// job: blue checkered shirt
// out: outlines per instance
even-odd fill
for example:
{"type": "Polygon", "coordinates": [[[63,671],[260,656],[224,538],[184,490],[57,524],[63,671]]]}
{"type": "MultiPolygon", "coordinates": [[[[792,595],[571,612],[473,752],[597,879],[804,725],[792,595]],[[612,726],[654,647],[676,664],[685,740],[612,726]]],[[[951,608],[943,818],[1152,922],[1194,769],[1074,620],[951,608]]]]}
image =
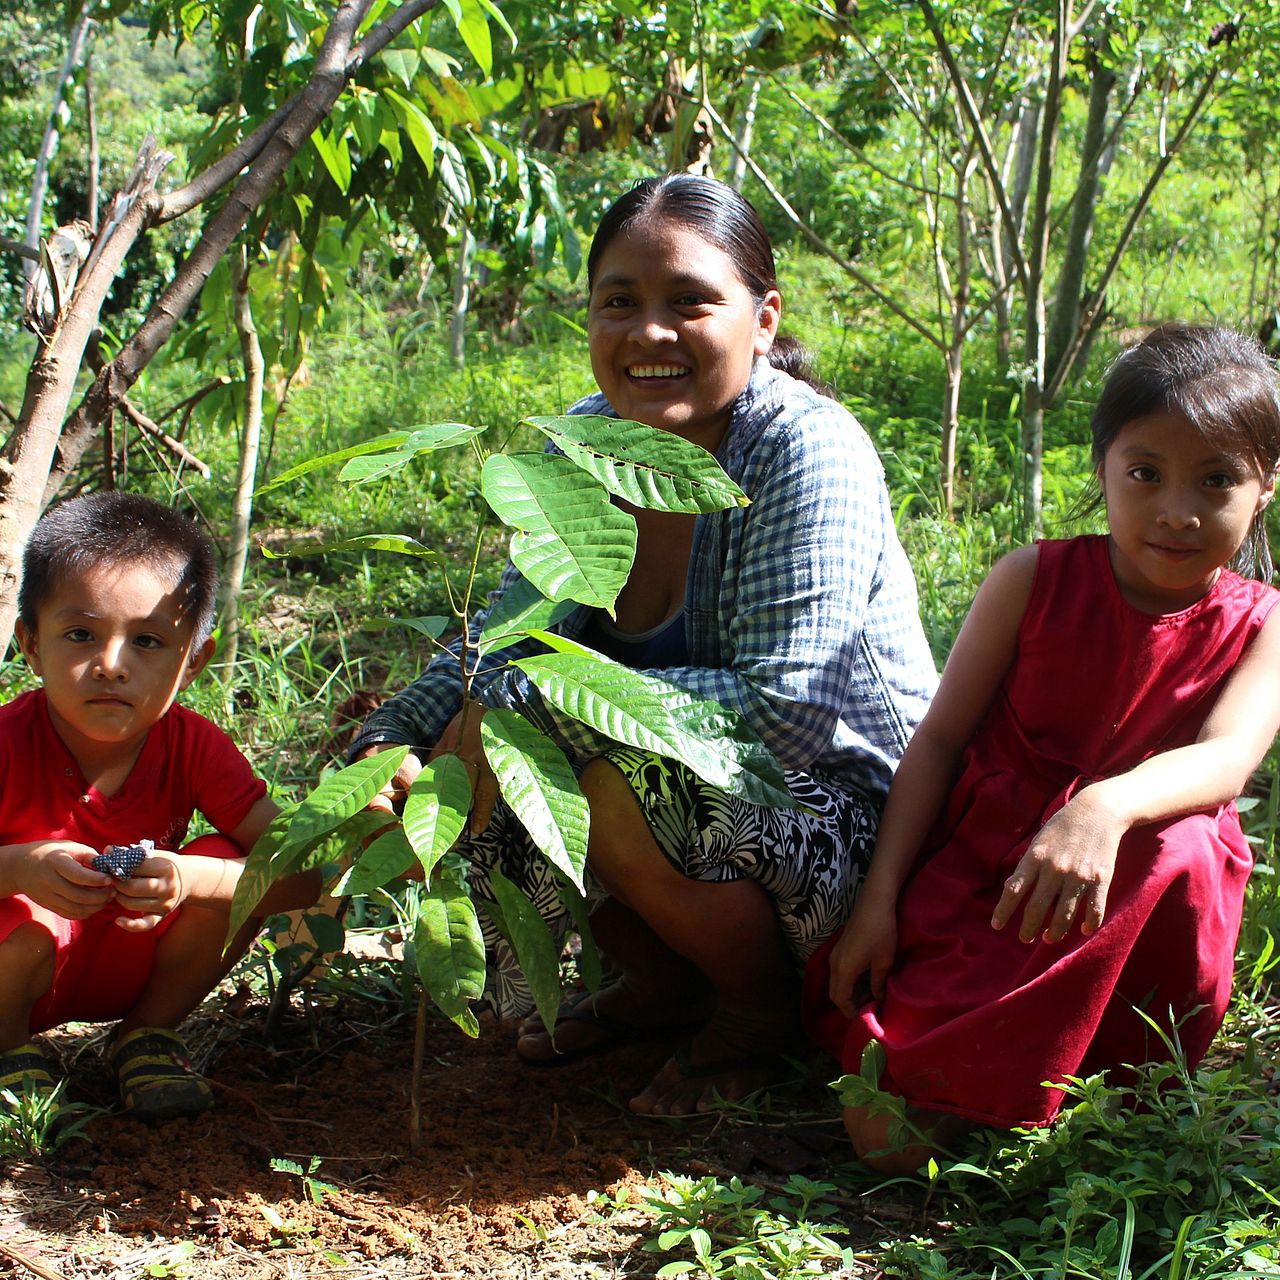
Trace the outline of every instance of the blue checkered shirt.
{"type": "MultiPolygon", "coordinates": [[[[936,672],[919,619],[915,581],[898,539],[880,462],[868,437],[853,417],[834,401],[758,359],[747,387],[736,402],[717,460],[752,500],[750,506],[697,516],[691,553],[684,616],[689,665],[652,673],[740,712],[787,769],[834,774],[881,796],[936,685],[936,672]]],[[[461,682],[456,657],[436,656],[417,680],[369,715],[352,747],[352,755],[379,741],[430,747],[461,706],[461,682]]],[[[609,741],[549,705],[510,660],[542,650],[531,642],[488,654],[477,664],[472,694],[485,705],[517,710],[582,762],[600,753],[609,741]]],[[[576,640],[586,628],[590,611],[581,607],[557,628],[576,640]]],[[[581,399],[569,412],[613,415],[602,395],[581,399]]],[[[509,562],[492,601],[520,575],[509,562]]],[[[472,619],[473,637],[483,628],[484,615],[472,619]]]]}

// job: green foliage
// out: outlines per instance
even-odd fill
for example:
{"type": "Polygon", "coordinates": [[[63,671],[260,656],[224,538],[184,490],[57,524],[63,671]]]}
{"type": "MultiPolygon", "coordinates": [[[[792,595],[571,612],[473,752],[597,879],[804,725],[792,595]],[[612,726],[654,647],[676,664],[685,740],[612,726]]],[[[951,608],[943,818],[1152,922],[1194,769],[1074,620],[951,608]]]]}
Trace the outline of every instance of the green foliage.
{"type": "Polygon", "coordinates": [[[696,1178],[665,1173],[659,1187],[642,1189],[638,1206],[624,1193],[615,1200],[596,1195],[594,1202],[600,1210],[617,1212],[640,1207],[651,1219],[644,1252],[677,1256],[654,1272],[659,1278],[686,1275],[730,1280],[798,1280],[838,1273],[855,1274],[855,1252],[833,1238],[845,1234],[824,1199],[836,1190],[834,1184],[792,1175],[779,1191],[771,1192],[733,1176],[725,1183],[712,1176],[696,1178]]]}
{"type": "MultiPolygon", "coordinates": [[[[525,580],[480,628],[470,609],[482,541],[475,542],[469,574],[455,582],[446,569],[445,590],[464,637],[451,652],[439,644],[439,619],[412,619],[412,625],[454,663],[463,705],[455,741],[466,741],[476,647],[520,670],[553,708],[611,738],[682,760],[705,779],[757,803],[793,804],[780,767],[742,717],[666,682],[635,672],[547,631],[565,601],[610,611],[631,569],[635,544],[635,518],[609,503],[610,491],[657,511],[717,510],[746,501],[706,452],[638,423],[617,423],[618,447],[613,448],[605,419],[540,418],[534,425],[566,449],[564,453],[484,455],[475,430],[454,423],[380,436],[381,453],[350,445],[289,469],[275,487],[341,462],[340,482],[362,484],[402,473],[415,459],[465,439],[468,452],[481,460],[481,487],[492,509],[514,531],[511,553],[525,580]]],[[[408,746],[375,753],[333,774],[266,832],[248,858],[232,907],[230,938],[276,879],[322,860],[331,840],[344,841],[355,863],[340,882],[342,893],[373,892],[418,864],[424,887],[408,897],[402,914],[422,983],[440,1008],[471,1035],[479,1029],[469,1006],[483,991],[485,964],[479,922],[465,886],[465,871],[450,853],[464,832],[474,796],[469,762],[455,752],[451,747],[427,761],[409,787],[400,818],[366,809],[406,760],[408,746]]],[[[556,744],[515,713],[493,708],[480,721],[480,745],[502,795],[560,878],[571,901],[582,896],[590,813],[570,763],[556,744]]],[[[517,953],[548,1026],[559,1002],[558,948],[536,911],[507,880],[492,875],[494,901],[484,904],[517,953]]],[[[370,534],[292,548],[291,555],[339,550],[391,551],[419,559],[440,560],[435,550],[403,535],[370,534]]]]}
{"type": "Polygon", "coordinates": [[[0,1090],[0,1157],[7,1159],[46,1158],[80,1135],[84,1127],[100,1110],[81,1103],[64,1102],[65,1081],[59,1081],[53,1089],[0,1090]]]}

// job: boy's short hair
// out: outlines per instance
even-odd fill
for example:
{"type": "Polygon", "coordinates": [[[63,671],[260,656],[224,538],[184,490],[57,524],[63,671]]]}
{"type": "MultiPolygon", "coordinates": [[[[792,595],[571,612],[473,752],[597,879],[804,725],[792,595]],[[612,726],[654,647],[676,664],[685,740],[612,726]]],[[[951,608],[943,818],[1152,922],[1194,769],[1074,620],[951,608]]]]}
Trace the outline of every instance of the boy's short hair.
{"type": "Polygon", "coordinates": [[[39,520],[26,543],[18,602],[20,619],[29,631],[35,632],[38,607],[64,577],[91,569],[141,562],[158,571],[175,570],[182,611],[193,622],[193,650],[202,646],[212,632],[218,581],[216,555],[211,540],[186,515],[141,495],[112,490],[76,497],[48,510],[39,520]]]}

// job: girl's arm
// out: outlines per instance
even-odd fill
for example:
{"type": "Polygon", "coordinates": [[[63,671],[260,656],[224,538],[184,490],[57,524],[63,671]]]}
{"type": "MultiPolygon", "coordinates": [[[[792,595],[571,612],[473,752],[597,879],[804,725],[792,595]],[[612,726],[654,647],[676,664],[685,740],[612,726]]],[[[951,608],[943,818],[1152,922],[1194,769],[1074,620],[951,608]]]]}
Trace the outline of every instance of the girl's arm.
{"type": "Polygon", "coordinates": [[[1014,659],[1018,631],[1033,584],[1039,551],[1033,546],[1006,555],[994,567],[978,593],[946,663],[937,694],[911,740],[896,771],[880,825],[874,858],[856,901],[854,911],[830,957],[831,972],[829,988],[830,1000],[850,1018],[856,1013],[855,987],[862,974],[869,972],[872,994],[880,998],[896,946],[896,900],[927,834],[945,804],[961,755],[982,721],[1014,659]]]}
{"type": "Polygon", "coordinates": [[[1028,942],[1034,939],[1047,918],[1046,941],[1062,939],[1082,906],[1081,932],[1088,935],[1102,924],[1120,840],[1131,828],[1223,805],[1239,796],[1280,729],[1280,609],[1274,611],[1231,674],[1194,743],[1153,756],[1130,771],[1087,786],[1050,820],[1032,843],[1009,879],[992,919],[993,928],[1002,928],[1025,900],[1019,936],[1028,942]]]}

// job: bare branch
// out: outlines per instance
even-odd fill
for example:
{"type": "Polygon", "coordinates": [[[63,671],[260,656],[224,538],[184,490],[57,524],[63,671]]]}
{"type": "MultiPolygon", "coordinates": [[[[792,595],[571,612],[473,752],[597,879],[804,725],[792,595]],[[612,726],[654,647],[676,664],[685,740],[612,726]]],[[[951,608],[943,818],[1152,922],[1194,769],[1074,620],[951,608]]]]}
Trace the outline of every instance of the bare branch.
{"type": "Polygon", "coordinates": [[[732,130],[711,104],[707,102],[706,111],[716,126],[739,154],[782,212],[814,247],[834,261],[847,274],[880,301],[883,305],[936,347],[943,348],[940,339],[882,288],[842,255],[803,220],[752,156],[741,150],[732,130]]]}
{"type": "Polygon", "coordinates": [[[23,241],[16,240],[0,234],[0,251],[14,253],[25,259],[39,263],[40,255],[38,248],[34,248],[23,241]]]}
{"type": "Polygon", "coordinates": [[[300,95],[295,95],[274,112],[235,147],[189,182],[165,196],[158,222],[162,224],[178,218],[206,200],[248,166],[259,156],[296,105],[300,95]]]}
{"type": "Polygon", "coordinates": [[[140,410],[125,396],[119,402],[117,406],[127,419],[143,432],[161,444],[181,461],[195,469],[206,480],[211,477],[211,467],[191,452],[179,441],[165,432],[159,425],[140,410]]]}
{"type": "MultiPolygon", "coordinates": [[[[977,104],[958,64],[930,0],[917,0],[960,101],[975,137],[996,198],[1007,226],[1012,229],[1019,225],[1012,213],[997,161],[977,104]]],[[[1020,246],[1011,235],[1008,246],[1019,278],[1025,288],[1028,283],[1028,269],[1020,246]]]]}

